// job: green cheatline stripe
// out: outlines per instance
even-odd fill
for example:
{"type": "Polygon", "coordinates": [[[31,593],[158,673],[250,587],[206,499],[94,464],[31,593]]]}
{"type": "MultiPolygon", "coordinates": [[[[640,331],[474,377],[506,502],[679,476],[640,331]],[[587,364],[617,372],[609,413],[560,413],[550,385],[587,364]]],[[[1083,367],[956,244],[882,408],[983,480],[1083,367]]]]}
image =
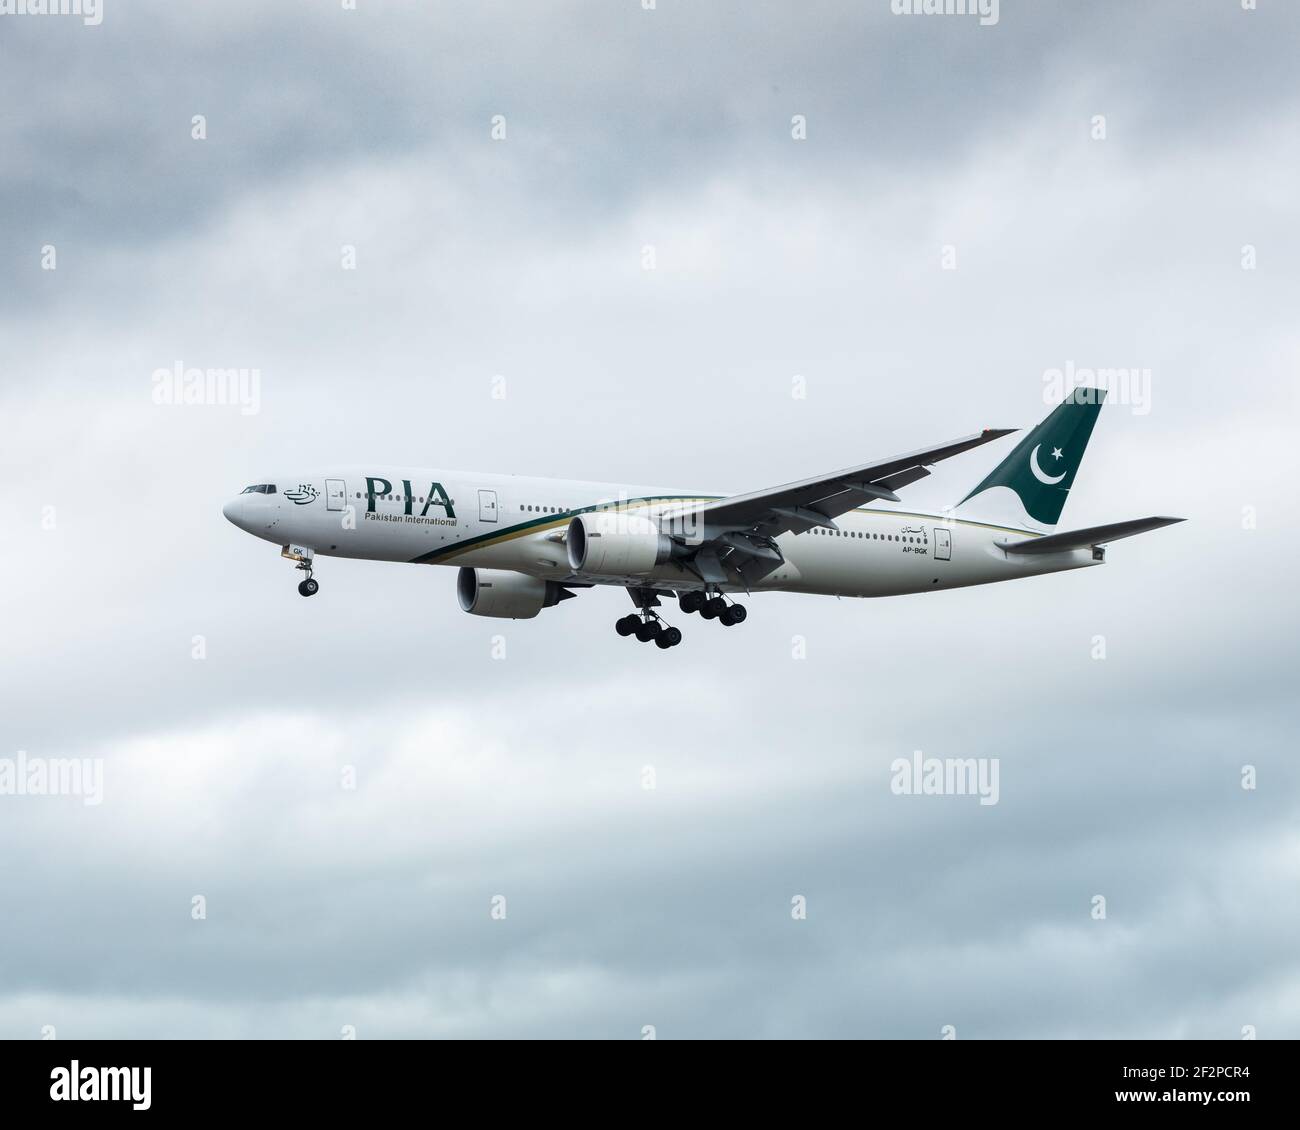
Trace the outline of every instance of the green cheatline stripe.
{"type": "MultiPolygon", "coordinates": [[[[712,496],[684,495],[680,496],[652,496],[593,505],[536,518],[458,542],[413,558],[410,563],[429,563],[485,545],[514,538],[530,531],[548,526],[565,524],[577,515],[602,510],[627,508],[636,505],[670,501],[719,501],[727,496],[712,496]]],[[[1038,532],[957,518],[945,519],[935,515],[913,512],[873,510],[867,507],[859,507],[851,511],[877,517],[909,517],[976,527],[1036,538],[1044,535],[1038,532]]]]}

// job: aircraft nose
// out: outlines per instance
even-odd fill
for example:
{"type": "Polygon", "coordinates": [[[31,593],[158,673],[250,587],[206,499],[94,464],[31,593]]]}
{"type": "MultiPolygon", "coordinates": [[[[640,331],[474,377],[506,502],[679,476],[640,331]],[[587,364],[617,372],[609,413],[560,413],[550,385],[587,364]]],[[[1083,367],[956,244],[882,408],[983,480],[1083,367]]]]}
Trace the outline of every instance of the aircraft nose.
{"type": "Polygon", "coordinates": [[[242,528],[242,521],[244,502],[242,495],[226,503],[223,507],[222,513],[231,523],[242,528]]]}

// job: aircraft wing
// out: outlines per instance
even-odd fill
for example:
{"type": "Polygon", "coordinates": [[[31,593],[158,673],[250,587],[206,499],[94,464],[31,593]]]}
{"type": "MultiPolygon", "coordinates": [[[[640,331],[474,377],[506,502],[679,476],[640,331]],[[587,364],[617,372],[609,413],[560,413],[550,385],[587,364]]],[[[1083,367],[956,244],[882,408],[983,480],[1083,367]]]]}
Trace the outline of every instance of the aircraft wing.
{"type": "Polygon", "coordinates": [[[929,466],[1002,437],[1017,429],[986,429],[981,432],[945,444],[803,480],[745,494],[736,495],[663,516],[673,522],[686,516],[711,530],[751,530],[771,538],[787,532],[801,533],[818,526],[836,528],[833,518],[872,501],[900,501],[895,491],[929,475],[929,466]]]}
{"type": "Polygon", "coordinates": [[[927,467],[1012,433],[1015,429],[986,429],[981,432],[943,444],[795,482],[688,507],[660,515],[661,528],[699,547],[689,566],[707,582],[721,583],[733,569],[748,583],[778,567],[784,560],[773,539],[784,533],[802,534],[817,526],[836,528],[834,518],[867,503],[878,501],[900,502],[896,491],[931,474],[927,467]]]}

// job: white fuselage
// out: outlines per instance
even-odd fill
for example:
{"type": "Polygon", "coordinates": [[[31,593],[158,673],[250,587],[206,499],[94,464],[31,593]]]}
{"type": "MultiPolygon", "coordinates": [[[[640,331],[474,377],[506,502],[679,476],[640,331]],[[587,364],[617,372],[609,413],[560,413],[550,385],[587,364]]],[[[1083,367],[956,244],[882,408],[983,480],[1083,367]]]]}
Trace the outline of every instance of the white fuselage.
{"type": "MultiPolygon", "coordinates": [[[[322,556],[509,570],[548,580],[689,590],[706,587],[697,575],[672,560],[636,576],[573,576],[567,558],[563,536],[575,513],[616,507],[651,518],[695,501],[718,499],[723,495],[589,482],[409,468],[369,468],[273,479],[274,493],[242,493],[223,512],[241,529],[276,544],[322,556]]],[[[975,520],[964,515],[937,515],[873,505],[845,513],[834,521],[839,530],[819,529],[777,538],[784,563],[751,587],[756,591],[782,591],[858,597],[898,595],[988,583],[1098,564],[1101,557],[1086,549],[1034,555],[1007,554],[998,543],[1032,538],[1032,531],[975,520]]]]}

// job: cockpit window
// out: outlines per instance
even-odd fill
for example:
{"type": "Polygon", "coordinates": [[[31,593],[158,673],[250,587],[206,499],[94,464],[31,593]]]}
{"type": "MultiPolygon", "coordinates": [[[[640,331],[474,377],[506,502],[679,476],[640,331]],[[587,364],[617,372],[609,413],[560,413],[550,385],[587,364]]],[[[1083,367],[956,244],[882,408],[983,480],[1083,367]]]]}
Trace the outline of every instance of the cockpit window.
{"type": "Polygon", "coordinates": [[[276,486],[273,484],[260,484],[247,486],[240,494],[256,493],[269,494],[276,493],[276,486]]]}

